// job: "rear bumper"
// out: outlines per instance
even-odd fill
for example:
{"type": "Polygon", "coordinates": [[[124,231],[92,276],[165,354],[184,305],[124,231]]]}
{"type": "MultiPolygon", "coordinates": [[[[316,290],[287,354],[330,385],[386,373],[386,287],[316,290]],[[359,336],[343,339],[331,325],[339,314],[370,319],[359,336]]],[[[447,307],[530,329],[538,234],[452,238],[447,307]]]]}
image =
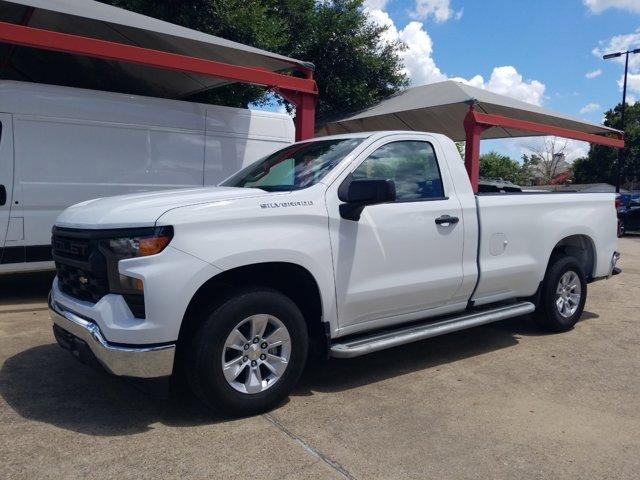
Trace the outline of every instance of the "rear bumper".
{"type": "Polygon", "coordinates": [[[610,267],[607,277],[608,278],[609,278],[614,275],[620,274],[623,271],[618,267],[617,266],[617,261],[618,263],[620,257],[620,253],[616,251],[615,251],[612,256],[610,267]]]}
{"type": "Polygon", "coordinates": [[[175,344],[148,345],[138,346],[115,344],[107,342],[97,324],[68,310],[58,303],[52,300],[50,294],[49,299],[49,311],[54,327],[54,333],[57,341],[61,347],[71,351],[79,358],[83,358],[83,353],[89,351],[96,360],[110,373],[117,376],[144,378],[153,378],[169,376],[173,371],[175,351],[175,344]]]}

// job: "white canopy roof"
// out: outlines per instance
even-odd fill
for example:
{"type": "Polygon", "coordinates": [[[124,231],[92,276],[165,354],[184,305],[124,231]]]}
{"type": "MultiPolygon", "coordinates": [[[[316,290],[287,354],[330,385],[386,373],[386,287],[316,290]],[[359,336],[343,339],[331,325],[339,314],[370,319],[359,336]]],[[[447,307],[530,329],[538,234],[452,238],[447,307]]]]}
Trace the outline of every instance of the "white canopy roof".
{"type": "MultiPolygon", "coordinates": [[[[446,81],[408,89],[361,112],[338,120],[326,122],[317,134],[322,135],[381,130],[407,130],[426,131],[445,134],[455,141],[465,141],[465,133],[463,121],[472,103],[478,112],[493,114],[575,130],[581,132],[601,135],[620,132],[613,129],[568,116],[502,95],[454,81],[446,81]]],[[[482,139],[531,136],[542,135],[538,133],[499,127],[490,129],[483,133],[482,139]]]]}
{"type": "MultiPolygon", "coordinates": [[[[21,24],[27,19],[25,25],[58,32],[73,34],[243,66],[256,67],[276,72],[291,70],[296,67],[314,68],[312,64],[286,57],[118,8],[91,0],[0,0],[0,21],[21,24]],[[30,7],[35,8],[30,18],[27,13],[30,7]]],[[[0,69],[0,75],[4,78],[114,91],[179,98],[229,82],[217,78],[110,61],[31,48],[19,47],[14,51],[11,45],[0,43],[0,64],[13,51],[8,68],[0,69]]]]}

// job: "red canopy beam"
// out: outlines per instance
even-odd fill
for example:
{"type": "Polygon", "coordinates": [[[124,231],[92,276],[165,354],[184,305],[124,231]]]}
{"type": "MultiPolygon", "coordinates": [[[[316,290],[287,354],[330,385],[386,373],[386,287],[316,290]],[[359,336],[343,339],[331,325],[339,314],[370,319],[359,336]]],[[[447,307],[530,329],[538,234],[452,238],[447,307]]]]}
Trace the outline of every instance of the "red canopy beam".
{"type": "Polygon", "coordinates": [[[0,22],[0,41],[16,45],[74,54],[114,61],[119,61],[163,69],[210,76],[235,81],[295,92],[299,101],[296,105],[297,110],[296,125],[300,131],[296,132],[296,139],[304,139],[313,137],[315,108],[315,98],[318,92],[316,84],[312,77],[312,70],[298,65],[293,66],[304,74],[306,78],[301,78],[277,73],[254,67],[241,66],[113,42],[75,35],[57,32],[4,22],[0,22]]]}
{"type": "Polygon", "coordinates": [[[587,133],[561,127],[529,121],[521,120],[494,114],[488,114],[475,111],[472,105],[464,120],[464,125],[466,134],[465,157],[465,164],[474,192],[478,192],[479,174],[479,152],[480,136],[484,130],[494,127],[501,127],[567,138],[618,148],[624,148],[623,133],[612,132],[610,136],[605,136],[587,133]]]}

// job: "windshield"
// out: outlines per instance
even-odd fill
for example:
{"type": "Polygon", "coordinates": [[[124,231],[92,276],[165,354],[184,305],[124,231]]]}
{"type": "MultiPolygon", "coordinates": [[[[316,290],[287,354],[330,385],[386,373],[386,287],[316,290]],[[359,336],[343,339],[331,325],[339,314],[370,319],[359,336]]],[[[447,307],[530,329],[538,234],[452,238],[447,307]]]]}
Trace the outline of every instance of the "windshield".
{"type": "Polygon", "coordinates": [[[223,186],[253,188],[258,188],[268,191],[286,191],[302,189],[316,184],[349,153],[365,139],[362,138],[343,139],[323,140],[291,145],[272,154],[241,170],[220,185],[223,186]]]}

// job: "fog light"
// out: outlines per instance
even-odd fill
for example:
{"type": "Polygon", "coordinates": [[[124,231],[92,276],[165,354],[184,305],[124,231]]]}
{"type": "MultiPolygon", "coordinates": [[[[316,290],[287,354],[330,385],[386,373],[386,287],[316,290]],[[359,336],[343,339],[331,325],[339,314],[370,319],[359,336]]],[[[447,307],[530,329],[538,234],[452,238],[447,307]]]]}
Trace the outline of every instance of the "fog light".
{"type": "Polygon", "coordinates": [[[132,294],[144,294],[144,289],[143,280],[121,274],[119,276],[119,291],[125,291],[132,294]]]}

